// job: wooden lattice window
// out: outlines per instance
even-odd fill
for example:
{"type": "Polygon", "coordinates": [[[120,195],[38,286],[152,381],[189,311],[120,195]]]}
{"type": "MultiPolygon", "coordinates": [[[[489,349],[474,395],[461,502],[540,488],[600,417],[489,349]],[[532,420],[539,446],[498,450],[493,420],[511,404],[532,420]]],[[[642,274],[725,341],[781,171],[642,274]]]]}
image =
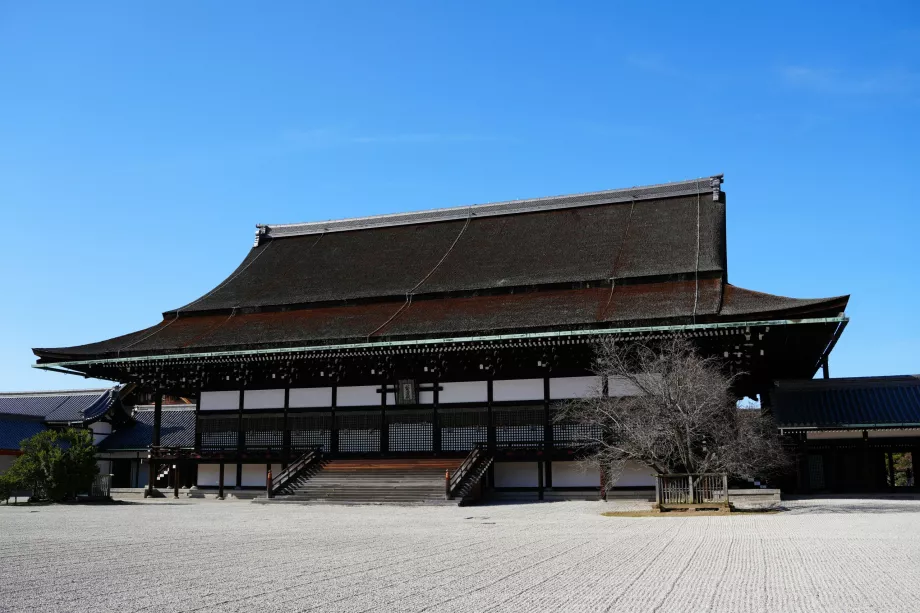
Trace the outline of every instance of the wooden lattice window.
{"type": "Polygon", "coordinates": [[[273,448],[280,449],[283,445],[283,436],[284,420],[283,415],[271,414],[263,414],[259,415],[243,415],[243,427],[245,434],[245,444],[247,449],[256,449],[273,448]]]}
{"type": "Polygon", "coordinates": [[[388,428],[389,451],[431,451],[433,443],[433,410],[388,411],[386,417],[388,428]]]}
{"type": "Polygon", "coordinates": [[[335,417],[338,434],[338,451],[345,453],[363,453],[380,451],[381,417],[381,411],[349,411],[347,412],[337,412],[335,417]]]}
{"type": "Polygon", "coordinates": [[[216,416],[212,417],[201,417],[199,421],[199,425],[201,432],[201,444],[203,449],[236,449],[238,441],[238,432],[239,424],[237,416],[216,416]]]}
{"type": "Polygon", "coordinates": [[[320,447],[323,452],[331,451],[332,412],[311,412],[309,413],[289,414],[288,421],[291,440],[291,447],[296,450],[301,450],[316,447],[320,447]]]}
{"type": "Polygon", "coordinates": [[[542,442],[544,438],[545,413],[543,407],[505,407],[493,409],[493,417],[495,428],[496,443],[511,442],[542,442]]]}
{"type": "Polygon", "coordinates": [[[438,410],[442,451],[470,451],[478,444],[488,442],[488,409],[483,407],[478,408],[443,408],[438,410]]]}

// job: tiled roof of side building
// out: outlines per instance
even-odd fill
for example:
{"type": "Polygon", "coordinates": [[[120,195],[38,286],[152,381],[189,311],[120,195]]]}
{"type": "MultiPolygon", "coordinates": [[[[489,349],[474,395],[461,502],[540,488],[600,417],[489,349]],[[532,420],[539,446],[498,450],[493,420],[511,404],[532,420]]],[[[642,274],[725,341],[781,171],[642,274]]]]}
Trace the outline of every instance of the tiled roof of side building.
{"type": "Polygon", "coordinates": [[[0,415],[0,450],[12,451],[13,450],[19,450],[22,441],[46,429],[46,427],[42,421],[38,419],[23,417],[16,417],[8,415],[0,415]]]}
{"type": "Polygon", "coordinates": [[[40,418],[50,422],[73,422],[91,420],[104,413],[118,396],[112,388],[87,390],[69,390],[42,392],[24,392],[0,393],[0,415],[15,415],[40,418]]]}
{"type": "MultiPolygon", "coordinates": [[[[99,446],[99,451],[128,451],[145,450],[152,444],[154,412],[145,408],[136,411],[134,415],[135,423],[130,426],[121,427],[101,442],[99,446]]],[[[180,447],[193,448],[195,443],[195,416],[194,405],[182,405],[187,408],[164,407],[162,411],[161,432],[161,446],[180,447]]]]}
{"type": "Polygon", "coordinates": [[[779,426],[785,428],[869,428],[874,426],[883,427],[920,427],[920,376],[914,375],[901,376],[779,381],[771,392],[772,410],[779,426]]]}

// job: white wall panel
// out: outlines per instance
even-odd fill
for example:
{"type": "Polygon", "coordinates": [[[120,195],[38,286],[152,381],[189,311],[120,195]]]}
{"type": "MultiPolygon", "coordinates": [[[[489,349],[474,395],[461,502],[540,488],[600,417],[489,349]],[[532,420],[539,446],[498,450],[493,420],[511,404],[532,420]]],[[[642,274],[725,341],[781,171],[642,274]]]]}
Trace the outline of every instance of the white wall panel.
{"type": "Polygon", "coordinates": [[[242,464],[242,486],[265,487],[267,475],[267,469],[265,464],[242,464]]]}
{"type": "Polygon", "coordinates": [[[487,381],[473,381],[471,382],[446,382],[441,384],[443,388],[439,394],[439,403],[476,402],[486,402],[488,399],[487,381]]]}
{"type": "Polygon", "coordinates": [[[634,462],[627,462],[621,473],[620,477],[614,487],[626,487],[655,486],[655,482],[654,471],[650,468],[634,462]]]}
{"type": "Polygon", "coordinates": [[[496,462],[494,465],[495,487],[537,487],[538,481],[537,462],[496,462]]]}
{"type": "MultiPolygon", "coordinates": [[[[219,487],[219,464],[199,464],[198,471],[197,485],[200,487],[219,487]]],[[[235,487],[236,483],[236,464],[225,464],[224,483],[224,487],[235,487]]]]}
{"type": "Polygon", "coordinates": [[[585,376],[581,377],[550,378],[550,399],[561,399],[584,398],[600,396],[601,390],[601,378],[597,376],[585,376]]]}
{"type": "Polygon", "coordinates": [[[434,400],[434,395],[433,391],[419,391],[419,404],[433,404],[434,400]]]}
{"type": "Polygon", "coordinates": [[[268,390],[246,390],[244,393],[244,409],[283,409],[284,405],[284,389],[270,389],[268,390]]]}
{"type": "Polygon", "coordinates": [[[354,406],[379,406],[381,403],[380,393],[376,391],[381,387],[373,385],[371,386],[346,386],[337,388],[337,406],[341,407],[354,406]]]}
{"type": "Polygon", "coordinates": [[[591,468],[584,470],[581,464],[573,461],[567,462],[558,462],[554,461],[552,464],[552,475],[553,487],[599,487],[600,483],[600,475],[598,468],[591,468]]]}
{"type": "Polygon", "coordinates": [[[499,401],[540,400],[544,399],[543,379],[518,379],[514,380],[495,380],[493,383],[493,401],[499,401]]]}
{"type": "Polygon", "coordinates": [[[239,399],[240,391],[214,391],[210,392],[201,392],[201,411],[216,410],[239,410],[239,399]]]}
{"type": "Polygon", "coordinates": [[[289,393],[289,408],[295,408],[324,407],[332,407],[332,387],[320,387],[318,388],[292,388],[289,393]]]}
{"type": "Polygon", "coordinates": [[[630,381],[621,377],[610,377],[608,385],[608,393],[610,397],[618,397],[639,395],[640,391],[638,387],[630,381]]]}

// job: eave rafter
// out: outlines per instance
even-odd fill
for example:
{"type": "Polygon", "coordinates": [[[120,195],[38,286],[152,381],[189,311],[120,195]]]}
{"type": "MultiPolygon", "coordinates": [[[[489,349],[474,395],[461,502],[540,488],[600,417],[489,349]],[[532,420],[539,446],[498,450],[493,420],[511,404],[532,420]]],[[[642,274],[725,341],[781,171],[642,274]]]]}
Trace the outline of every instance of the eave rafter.
{"type": "Polygon", "coordinates": [[[595,330],[579,330],[444,338],[350,343],[320,346],[223,351],[182,354],[124,357],[35,364],[39,368],[118,381],[132,381],[144,386],[190,390],[203,386],[265,384],[322,384],[356,377],[385,380],[399,373],[413,372],[421,376],[471,375],[482,369],[491,375],[513,369],[547,371],[559,364],[589,369],[593,343],[610,336],[623,341],[651,341],[678,336],[689,338],[719,351],[732,368],[747,372],[757,370],[756,363],[763,360],[769,332],[807,324],[834,327],[836,337],[847,320],[845,316],[831,318],[695,324],[595,330]]]}

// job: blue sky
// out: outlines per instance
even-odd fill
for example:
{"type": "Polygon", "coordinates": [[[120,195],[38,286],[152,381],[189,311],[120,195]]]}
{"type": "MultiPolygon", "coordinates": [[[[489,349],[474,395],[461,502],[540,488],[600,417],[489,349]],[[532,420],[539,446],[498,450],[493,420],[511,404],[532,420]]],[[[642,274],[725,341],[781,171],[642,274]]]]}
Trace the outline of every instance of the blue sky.
{"type": "Polygon", "coordinates": [[[255,224],[306,221],[596,190],[726,173],[730,281],[747,288],[801,298],[851,294],[849,326],[831,358],[832,376],[920,373],[920,187],[920,9],[918,3],[779,3],[669,4],[352,2],[244,4],[220,2],[0,3],[0,201],[5,225],[0,245],[0,390],[82,387],[96,382],[31,369],[33,346],[63,346],[100,340],[154,324],[164,310],[185,304],[209,290],[233,270],[251,246],[255,224]]]}

